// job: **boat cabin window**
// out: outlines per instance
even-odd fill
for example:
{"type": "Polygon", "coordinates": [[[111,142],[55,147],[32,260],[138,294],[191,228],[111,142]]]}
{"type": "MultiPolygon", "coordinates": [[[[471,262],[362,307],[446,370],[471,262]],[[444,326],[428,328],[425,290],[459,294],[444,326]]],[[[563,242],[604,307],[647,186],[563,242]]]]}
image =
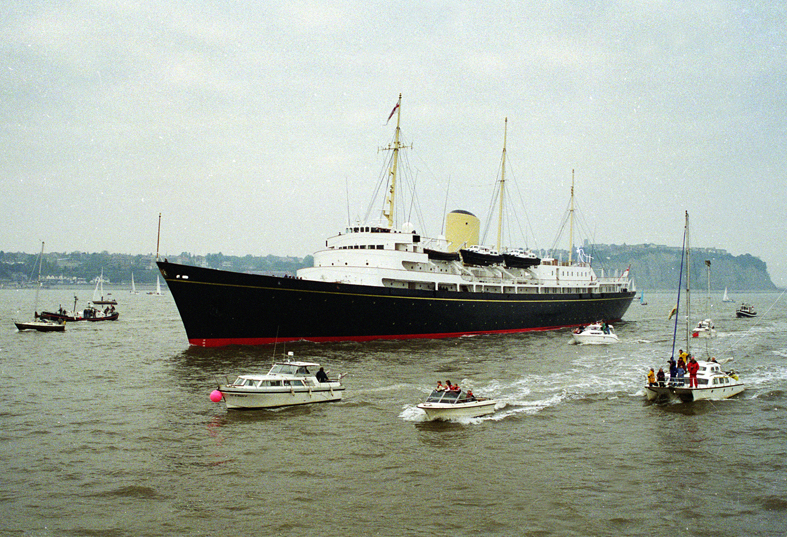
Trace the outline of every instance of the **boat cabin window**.
{"type": "Polygon", "coordinates": [[[270,369],[270,374],[298,375],[309,375],[308,369],[304,366],[297,366],[289,364],[276,364],[270,369]]]}
{"type": "Polygon", "coordinates": [[[233,385],[238,386],[255,387],[257,381],[252,379],[245,379],[247,378],[238,377],[233,384],[233,385]]]}
{"type": "Polygon", "coordinates": [[[284,380],[283,382],[284,386],[289,386],[300,387],[304,386],[304,385],[303,381],[299,380],[284,380]]]}

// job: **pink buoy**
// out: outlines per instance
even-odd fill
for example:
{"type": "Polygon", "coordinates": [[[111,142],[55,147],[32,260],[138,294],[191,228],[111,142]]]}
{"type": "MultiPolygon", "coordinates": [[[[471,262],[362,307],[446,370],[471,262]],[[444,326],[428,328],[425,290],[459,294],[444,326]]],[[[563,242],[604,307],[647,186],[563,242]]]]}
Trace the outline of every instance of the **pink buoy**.
{"type": "Polygon", "coordinates": [[[210,400],[213,402],[220,402],[223,396],[222,392],[217,389],[217,390],[212,391],[210,395],[210,400]]]}

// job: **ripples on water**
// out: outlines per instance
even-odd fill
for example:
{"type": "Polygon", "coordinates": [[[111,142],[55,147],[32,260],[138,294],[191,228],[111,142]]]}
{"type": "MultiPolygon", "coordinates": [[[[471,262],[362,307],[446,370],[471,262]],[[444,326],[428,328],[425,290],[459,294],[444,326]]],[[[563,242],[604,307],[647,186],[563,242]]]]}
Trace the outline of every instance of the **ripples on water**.
{"type": "MultiPolygon", "coordinates": [[[[645,403],[642,388],[647,367],[664,365],[671,351],[672,325],[665,319],[673,295],[649,293],[650,306],[631,305],[626,323],[616,326],[621,344],[596,347],[571,345],[568,331],[448,340],[277,346],[276,353],[293,350],[297,357],[323,362],[334,373],[347,372],[345,400],[341,403],[253,412],[229,412],[207,398],[219,378],[267,368],[274,348],[190,349],[171,298],[117,292],[121,321],[69,326],[65,334],[17,333],[11,319],[28,317],[33,291],[0,292],[3,328],[0,337],[0,363],[5,387],[2,408],[2,535],[302,535],[306,534],[391,535],[459,534],[492,535],[776,535],[784,532],[787,508],[785,395],[787,391],[787,305],[780,301],[765,319],[737,320],[732,305],[719,305],[713,315],[719,334],[709,350],[721,358],[733,354],[748,391],[729,401],[658,405],[645,403]],[[449,379],[499,401],[495,415],[453,423],[428,422],[416,407],[437,381],[449,379]]],[[[41,305],[69,304],[74,291],[42,291],[41,305]]],[[[778,298],[774,293],[747,296],[762,313],[778,298]]]]}

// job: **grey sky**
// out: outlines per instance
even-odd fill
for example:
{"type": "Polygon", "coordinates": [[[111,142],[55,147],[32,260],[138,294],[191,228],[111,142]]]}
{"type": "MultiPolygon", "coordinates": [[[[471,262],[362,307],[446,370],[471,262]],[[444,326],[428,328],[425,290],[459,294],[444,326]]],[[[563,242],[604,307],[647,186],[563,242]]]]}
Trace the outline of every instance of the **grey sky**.
{"type": "Polygon", "coordinates": [[[390,142],[393,125],[383,125],[400,92],[403,96],[402,126],[415,174],[427,233],[439,234],[449,180],[448,209],[469,209],[484,220],[499,164],[505,116],[509,118],[507,158],[535,234],[529,246],[550,248],[567,204],[573,168],[578,202],[597,242],[680,244],[684,209],[692,214],[692,244],[762,257],[777,285],[787,285],[787,177],[787,12],[783,2],[667,1],[372,2],[183,0],[127,2],[9,1],[0,6],[0,114],[0,180],[3,186],[0,250],[36,252],[44,239],[49,251],[155,252],[158,213],[162,213],[162,253],[305,255],[318,249],[351,218],[364,215],[385,156],[376,149],[390,142]]]}

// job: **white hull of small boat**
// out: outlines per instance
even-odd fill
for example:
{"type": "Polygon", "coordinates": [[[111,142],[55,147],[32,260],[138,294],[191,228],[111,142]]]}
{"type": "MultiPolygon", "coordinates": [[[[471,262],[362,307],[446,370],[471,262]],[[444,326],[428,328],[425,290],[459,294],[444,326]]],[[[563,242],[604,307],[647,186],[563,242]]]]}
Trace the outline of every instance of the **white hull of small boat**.
{"type": "Polygon", "coordinates": [[[612,344],[620,342],[616,334],[607,334],[601,333],[597,334],[589,333],[590,334],[583,333],[581,334],[572,334],[575,344],[612,344]]]}
{"type": "Polygon", "coordinates": [[[417,405],[417,407],[425,412],[429,420],[448,420],[462,418],[473,418],[494,413],[496,404],[495,400],[482,398],[473,400],[461,400],[454,402],[447,401],[447,398],[442,399],[448,402],[437,402],[429,400],[436,397],[430,396],[427,401],[417,405]]]}
{"type": "Polygon", "coordinates": [[[692,338],[710,338],[716,336],[716,331],[712,322],[710,319],[706,319],[700,322],[699,322],[697,327],[692,330],[692,338]]]}
{"type": "Polygon", "coordinates": [[[574,344],[613,344],[619,342],[619,338],[614,332],[612,326],[608,326],[606,332],[599,324],[594,324],[586,327],[580,332],[573,332],[572,336],[574,344]]]}
{"type": "Polygon", "coordinates": [[[277,391],[263,389],[235,389],[223,387],[221,390],[227,409],[249,409],[272,408],[326,402],[341,401],[344,389],[337,381],[329,388],[309,389],[300,388],[277,391]]]}

